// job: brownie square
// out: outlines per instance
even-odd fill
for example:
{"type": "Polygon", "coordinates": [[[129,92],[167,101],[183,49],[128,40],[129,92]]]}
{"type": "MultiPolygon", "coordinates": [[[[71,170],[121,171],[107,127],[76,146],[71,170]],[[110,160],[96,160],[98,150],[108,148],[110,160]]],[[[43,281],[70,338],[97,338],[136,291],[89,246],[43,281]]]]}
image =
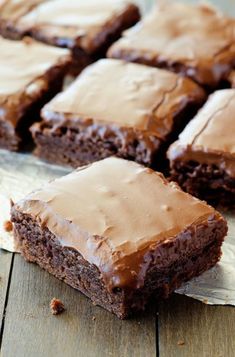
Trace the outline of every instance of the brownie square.
{"type": "Polygon", "coordinates": [[[109,57],[126,59],[128,61],[136,62],[158,67],[165,68],[191,78],[208,89],[218,88],[227,77],[228,74],[235,65],[235,20],[226,16],[211,6],[204,4],[198,5],[186,4],[174,2],[170,3],[166,2],[160,2],[160,4],[137,25],[124,33],[122,38],[113,45],[108,52],[109,57]]]}
{"type": "Polygon", "coordinates": [[[0,8],[0,31],[3,36],[13,39],[19,39],[26,35],[51,45],[62,47],[66,47],[72,50],[74,59],[73,68],[76,68],[77,72],[101,55],[106,52],[109,45],[120,36],[123,30],[135,24],[140,18],[138,7],[130,2],[123,0],[64,0],[39,0],[15,2],[14,0],[8,0],[0,8]]]}
{"type": "Polygon", "coordinates": [[[162,149],[178,131],[192,116],[205,99],[205,93],[200,87],[188,79],[184,79],[173,73],[137,64],[127,63],[122,61],[110,59],[103,59],[88,67],[82,73],[71,86],[57,96],[42,109],[41,114],[43,120],[33,126],[31,130],[37,147],[36,154],[52,162],[70,165],[74,167],[114,155],[139,162],[152,167],[162,156],[162,149]]]}
{"type": "Polygon", "coordinates": [[[29,127],[34,122],[39,120],[39,111],[42,106],[61,90],[64,76],[71,61],[70,55],[68,50],[55,48],[38,43],[30,39],[26,39],[22,41],[10,41],[0,37],[0,114],[0,147],[12,150],[17,150],[21,148],[21,144],[27,144],[30,137],[29,127]]]}
{"type": "Polygon", "coordinates": [[[208,201],[216,205],[231,206],[235,206],[235,141],[234,137],[235,123],[235,89],[227,89],[218,91],[211,95],[208,101],[198,114],[188,125],[175,143],[171,146],[168,152],[168,157],[170,161],[172,179],[177,181],[183,189],[192,194],[208,201]]]}
{"type": "Polygon", "coordinates": [[[185,193],[174,183],[170,183],[160,174],[133,162],[117,158],[108,158],[77,170],[68,175],[49,183],[42,189],[31,194],[12,207],[12,219],[14,226],[14,233],[22,254],[27,261],[34,262],[68,284],[84,293],[95,303],[114,313],[121,318],[125,318],[133,312],[144,309],[151,295],[166,297],[186,280],[198,275],[215,265],[221,254],[221,245],[227,230],[226,222],[219,213],[205,203],[185,193]]]}

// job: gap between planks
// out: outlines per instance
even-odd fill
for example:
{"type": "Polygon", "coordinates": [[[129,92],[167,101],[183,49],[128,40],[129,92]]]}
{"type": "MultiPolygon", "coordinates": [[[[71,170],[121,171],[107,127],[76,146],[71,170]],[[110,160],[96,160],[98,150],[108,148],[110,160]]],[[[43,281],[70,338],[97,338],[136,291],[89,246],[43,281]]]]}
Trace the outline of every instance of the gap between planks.
{"type": "Polygon", "coordinates": [[[0,319],[1,323],[0,334],[0,345],[1,347],[2,337],[4,326],[5,313],[7,302],[10,283],[13,264],[14,258],[14,254],[4,251],[0,249],[0,319]]]}

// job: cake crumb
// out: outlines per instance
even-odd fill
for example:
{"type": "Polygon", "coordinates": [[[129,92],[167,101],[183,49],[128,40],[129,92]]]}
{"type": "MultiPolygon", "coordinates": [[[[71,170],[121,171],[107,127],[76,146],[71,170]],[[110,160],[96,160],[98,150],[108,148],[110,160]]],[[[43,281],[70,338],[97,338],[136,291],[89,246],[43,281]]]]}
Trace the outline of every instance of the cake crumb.
{"type": "Polygon", "coordinates": [[[9,221],[5,221],[3,225],[6,232],[11,232],[13,230],[13,226],[12,222],[8,220],[9,221]]]}
{"type": "Polygon", "coordinates": [[[203,302],[204,304],[208,304],[208,300],[207,299],[203,299],[203,302]]]}
{"type": "Polygon", "coordinates": [[[53,315],[57,315],[63,313],[65,310],[64,304],[59,299],[53,298],[50,303],[50,306],[51,312],[53,315]]]}
{"type": "Polygon", "coordinates": [[[92,320],[95,321],[96,319],[96,317],[94,316],[92,316],[92,320]]]}
{"type": "Polygon", "coordinates": [[[185,345],[185,341],[183,340],[179,340],[177,343],[178,346],[182,346],[185,345]]]}
{"type": "Polygon", "coordinates": [[[28,36],[26,36],[23,38],[23,42],[27,45],[31,45],[33,43],[33,39],[28,36]]]}

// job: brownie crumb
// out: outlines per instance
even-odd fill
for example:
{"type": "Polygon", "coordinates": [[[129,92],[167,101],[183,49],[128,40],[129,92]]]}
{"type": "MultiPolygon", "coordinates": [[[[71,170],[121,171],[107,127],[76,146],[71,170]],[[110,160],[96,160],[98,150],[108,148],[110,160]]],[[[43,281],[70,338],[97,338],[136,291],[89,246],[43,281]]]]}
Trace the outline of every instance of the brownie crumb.
{"type": "Polygon", "coordinates": [[[57,315],[63,313],[65,310],[64,304],[59,299],[53,298],[50,303],[50,306],[51,312],[53,315],[57,315]]]}
{"type": "Polygon", "coordinates": [[[33,39],[27,36],[23,38],[23,42],[28,45],[31,45],[33,41],[33,39]]]}
{"type": "Polygon", "coordinates": [[[185,341],[183,340],[179,340],[177,343],[178,346],[182,346],[185,345],[185,341]]]}
{"type": "Polygon", "coordinates": [[[11,232],[13,230],[13,226],[11,221],[5,221],[3,225],[6,232],[11,232]]]}

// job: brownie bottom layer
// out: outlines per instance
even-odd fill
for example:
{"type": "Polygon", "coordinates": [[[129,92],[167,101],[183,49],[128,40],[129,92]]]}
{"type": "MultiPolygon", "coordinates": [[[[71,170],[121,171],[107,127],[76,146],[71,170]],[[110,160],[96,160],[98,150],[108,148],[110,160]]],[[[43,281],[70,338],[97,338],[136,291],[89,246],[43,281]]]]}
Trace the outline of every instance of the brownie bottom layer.
{"type": "Polygon", "coordinates": [[[129,160],[133,160],[141,164],[151,167],[156,160],[156,156],[162,143],[157,137],[153,136],[144,137],[144,135],[135,133],[131,130],[122,131],[122,129],[98,126],[98,125],[85,128],[77,126],[72,127],[61,124],[54,125],[44,121],[35,125],[31,128],[36,147],[35,154],[44,159],[50,162],[60,164],[76,167],[84,165],[112,156],[117,156],[129,160]]]}
{"type": "MultiPolygon", "coordinates": [[[[144,310],[150,298],[162,297],[166,298],[184,282],[198,275],[214,266],[221,256],[221,245],[227,230],[226,224],[223,220],[219,221],[213,221],[207,226],[201,226],[195,231],[194,241],[197,241],[197,246],[191,254],[187,254],[179,248],[174,253],[182,258],[164,266],[164,262],[150,267],[146,275],[144,284],[141,288],[133,290],[126,290],[119,288],[115,288],[111,291],[107,290],[106,286],[97,267],[91,264],[87,261],[76,251],[68,247],[62,247],[56,237],[46,228],[40,227],[38,223],[27,215],[21,213],[13,209],[12,214],[15,236],[19,243],[22,254],[27,261],[36,263],[41,267],[61,280],[88,296],[94,303],[103,307],[123,319],[128,317],[137,311],[144,310]],[[201,246],[201,242],[205,241],[205,245],[201,246]]],[[[170,242],[168,250],[173,249],[170,242]]]]}
{"type": "Polygon", "coordinates": [[[122,128],[112,125],[103,125],[95,124],[87,125],[78,121],[66,119],[61,120],[57,120],[56,113],[51,113],[55,120],[45,120],[31,127],[32,134],[37,147],[35,151],[36,155],[50,162],[75,167],[85,165],[110,156],[117,156],[128,160],[132,160],[151,168],[166,172],[168,171],[168,161],[166,158],[166,151],[169,146],[176,138],[178,133],[181,132],[190,119],[197,111],[199,107],[199,103],[193,103],[189,102],[180,112],[175,115],[173,126],[170,133],[161,139],[157,136],[132,129],[122,128]]]}
{"type": "Polygon", "coordinates": [[[172,164],[171,175],[171,179],[179,183],[183,190],[201,199],[205,200],[215,206],[230,207],[235,207],[235,179],[229,176],[226,172],[215,165],[203,164],[193,161],[185,162],[181,161],[177,161],[172,164]]]}

